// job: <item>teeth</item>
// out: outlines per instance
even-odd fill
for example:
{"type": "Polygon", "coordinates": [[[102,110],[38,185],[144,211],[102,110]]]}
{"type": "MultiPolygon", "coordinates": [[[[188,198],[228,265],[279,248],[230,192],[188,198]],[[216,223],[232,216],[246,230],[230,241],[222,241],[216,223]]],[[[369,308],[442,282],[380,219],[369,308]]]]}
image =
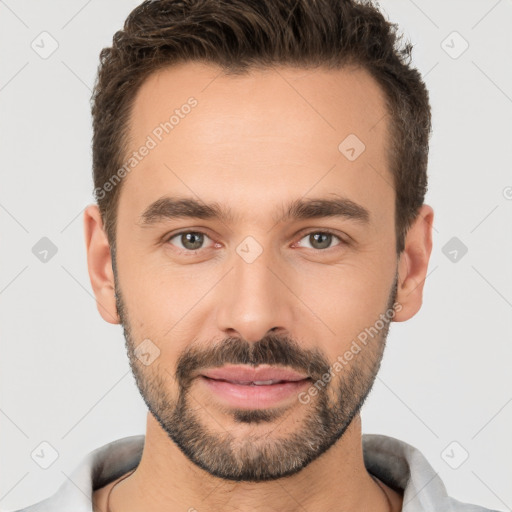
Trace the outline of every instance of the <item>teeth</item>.
{"type": "Polygon", "coordinates": [[[270,385],[278,382],[282,382],[279,380],[268,380],[264,381],[228,381],[235,384],[244,385],[270,385]]]}

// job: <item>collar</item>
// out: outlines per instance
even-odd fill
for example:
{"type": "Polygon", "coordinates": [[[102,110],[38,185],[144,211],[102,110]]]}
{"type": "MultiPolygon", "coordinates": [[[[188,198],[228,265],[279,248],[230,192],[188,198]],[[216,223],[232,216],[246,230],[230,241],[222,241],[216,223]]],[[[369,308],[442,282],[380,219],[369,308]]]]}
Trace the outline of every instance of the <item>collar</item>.
{"type": "MultiPolygon", "coordinates": [[[[446,512],[458,512],[464,510],[468,512],[484,512],[488,509],[462,503],[448,496],[443,482],[419,450],[404,442],[392,437],[376,434],[362,434],[362,441],[364,461],[368,471],[393,489],[403,493],[403,505],[402,512],[430,512],[434,510],[442,510],[446,512]]],[[[63,512],[69,510],[76,512],[92,512],[92,492],[118,478],[138,465],[141,459],[144,445],[145,435],[135,435],[116,440],[99,447],[88,454],[51,497],[17,512],[63,512]]]]}

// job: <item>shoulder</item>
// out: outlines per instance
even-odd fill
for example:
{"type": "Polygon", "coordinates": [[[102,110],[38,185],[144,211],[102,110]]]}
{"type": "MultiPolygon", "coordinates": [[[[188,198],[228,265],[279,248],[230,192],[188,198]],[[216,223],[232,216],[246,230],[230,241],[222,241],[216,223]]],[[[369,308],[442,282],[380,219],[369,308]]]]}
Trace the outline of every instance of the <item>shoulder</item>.
{"type": "Polygon", "coordinates": [[[363,434],[362,441],[365,465],[368,471],[394,490],[403,493],[403,505],[402,512],[429,512],[433,510],[443,510],[443,512],[498,512],[478,505],[462,502],[448,495],[446,487],[440,477],[420,450],[405,442],[389,436],[377,434],[363,434]]]}
{"type": "Polygon", "coordinates": [[[136,467],[140,460],[145,438],[143,434],[115,440],[103,445],[88,453],[79,463],[68,477],[63,481],[58,489],[51,495],[43,500],[12,512],[67,512],[71,510],[75,512],[93,512],[93,501],[102,497],[109,484],[136,467]]]}

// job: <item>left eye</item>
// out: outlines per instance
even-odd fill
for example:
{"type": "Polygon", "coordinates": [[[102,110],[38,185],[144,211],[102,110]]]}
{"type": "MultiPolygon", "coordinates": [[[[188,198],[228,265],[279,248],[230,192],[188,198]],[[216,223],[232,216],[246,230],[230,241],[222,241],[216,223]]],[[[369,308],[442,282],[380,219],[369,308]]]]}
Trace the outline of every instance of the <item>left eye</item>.
{"type": "Polygon", "coordinates": [[[337,236],[331,233],[327,232],[322,232],[318,231],[316,232],[312,232],[303,237],[299,243],[303,247],[302,240],[307,240],[309,244],[309,248],[320,250],[330,248],[333,239],[337,239],[340,243],[344,242],[337,236]]]}
{"type": "Polygon", "coordinates": [[[173,243],[173,245],[176,245],[181,249],[192,251],[201,249],[205,239],[210,239],[207,235],[201,232],[188,231],[176,234],[167,240],[171,243],[172,240],[177,239],[178,243],[173,243]]]}

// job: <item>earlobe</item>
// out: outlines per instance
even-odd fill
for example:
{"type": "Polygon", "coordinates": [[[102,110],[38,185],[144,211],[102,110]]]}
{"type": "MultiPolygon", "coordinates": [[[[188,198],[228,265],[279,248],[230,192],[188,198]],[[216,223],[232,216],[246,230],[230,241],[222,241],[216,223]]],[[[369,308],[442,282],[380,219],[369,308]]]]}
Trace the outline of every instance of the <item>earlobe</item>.
{"type": "Polygon", "coordinates": [[[91,283],[96,300],[98,310],[103,319],[107,322],[114,324],[119,324],[120,320],[117,312],[115,296],[115,286],[110,249],[107,237],[103,229],[103,225],[100,212],[97,205],[93,204],[87,207],[84,212],[84,232],[87,255],[87,262],[89,275],[91,283]]]}
{"type": "Polygon", "coordinates": [[[400,310],[393,319],[398,322],[410,319],[418,312],[422,305],[423,289],[427,273],[428,265],[432,248],[432,226],[434,214],[433,209],[427,205],[422,205],[415,220],[407,232],[404,250],[401,254],[398,265],[398,284],[396,300],[401,306],[400,310]]]}

